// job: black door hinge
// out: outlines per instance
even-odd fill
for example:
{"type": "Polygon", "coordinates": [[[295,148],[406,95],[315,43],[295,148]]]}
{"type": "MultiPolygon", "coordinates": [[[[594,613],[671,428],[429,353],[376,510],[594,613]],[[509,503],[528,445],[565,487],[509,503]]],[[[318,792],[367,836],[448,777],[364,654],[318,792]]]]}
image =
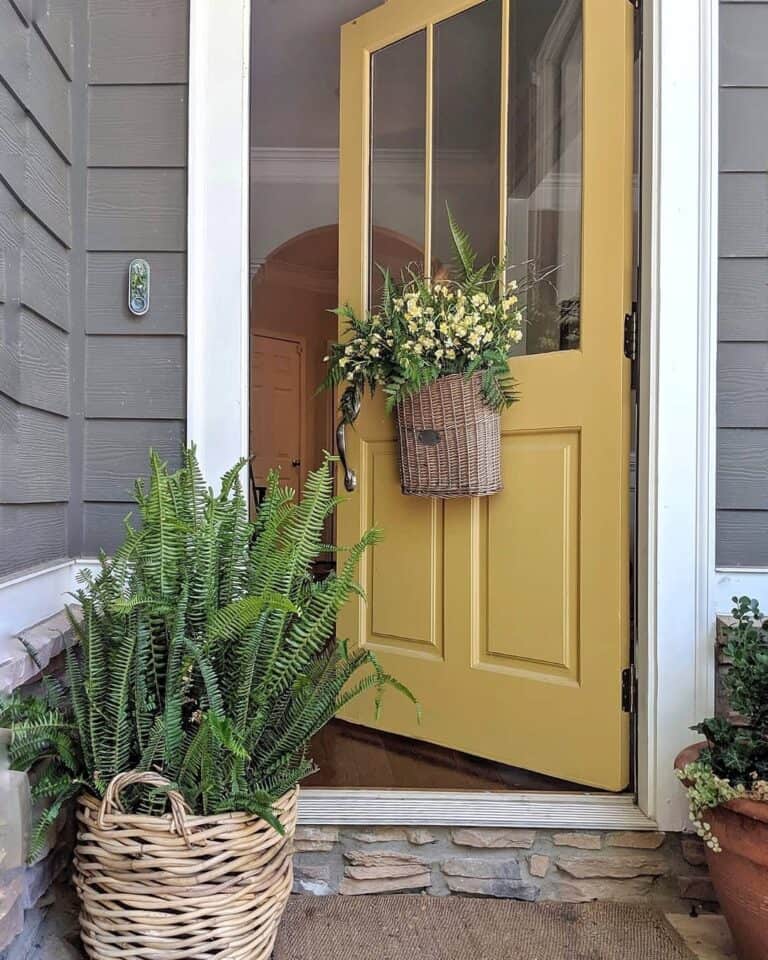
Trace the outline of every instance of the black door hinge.
{"type": "Polygon", "coordinates": [[[637,701],[637,679],[635,667],[633,665],[622,670],[621,679],[621,699],[622,711],[628,713],[632,714],[636,711],[637,701]]]}
{"type": "Polygon", "coordinates": [[[637,360],[638,346],[638,315],[637,304],[633,303],[632,308],[630,313],[625,314],[624,321],[624,355],[633,362],[637,360]]]}

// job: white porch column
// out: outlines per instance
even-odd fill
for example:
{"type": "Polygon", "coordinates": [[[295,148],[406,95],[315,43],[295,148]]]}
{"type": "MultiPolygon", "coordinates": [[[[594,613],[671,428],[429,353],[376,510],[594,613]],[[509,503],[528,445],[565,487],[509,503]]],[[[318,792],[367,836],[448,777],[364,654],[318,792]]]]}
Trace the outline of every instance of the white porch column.
{"type": "Polygon", "coordinates": [[[188,238],[188,331],[187,420],[188,439],[197,443],[201,466],[207,480],[212,484],[248,450],[248,161],[249,135],[249,0],[191,0],[190,29],[188,238]]]}

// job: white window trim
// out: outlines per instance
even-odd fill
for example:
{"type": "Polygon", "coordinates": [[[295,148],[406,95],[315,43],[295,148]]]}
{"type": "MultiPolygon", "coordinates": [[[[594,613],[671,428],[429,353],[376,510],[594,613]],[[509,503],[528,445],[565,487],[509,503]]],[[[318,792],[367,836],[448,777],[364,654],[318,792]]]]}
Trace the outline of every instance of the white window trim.
{"type": "MultiPolygon", "coordinates": [[[[684,798],[671,770],[675,753],[693,738],[688,727],[713,708],[713,622],[718,601],[714,562],[714,367],[716,344],[718,24],[716,0],[645,0],[645,90],[643,214],[643,264],[640,462],[640,551],[637,658],[640,681],[638,803],[645,825],[675,830],[686,824],[684,798]]],[[[191,0],[189,174],[188,438],[197,442],[205,475],[216,477],[248,450],[248,244],[249,0],[191,0]]],[[[559,809],[565,822],[582,796],[585,820],[593,828],[601,826],[589,812],[595,804],[587,795],[548,797],[539,810],[529,795],[508,794],[473,822],[560,825],[559,809]]],[[[392,822],[381,791],[306,792],[304,820],[392,822]]],[[[470,804],[453,803],[457,793],[406,794],[412,798],[409,816],[421,822],[440,822],[442,808],[469,811],[470,804]]],[[[610,829],[626,811],[626,799],[616,798],[615,810],[605,800],[604,823],[610,829]]]]}

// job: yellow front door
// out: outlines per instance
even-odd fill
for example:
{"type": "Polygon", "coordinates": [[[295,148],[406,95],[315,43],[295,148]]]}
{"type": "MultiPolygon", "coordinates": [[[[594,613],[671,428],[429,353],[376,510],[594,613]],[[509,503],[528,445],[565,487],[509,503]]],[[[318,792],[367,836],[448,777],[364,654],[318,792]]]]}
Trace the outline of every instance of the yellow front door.
{"type": "MultiPolygon", "coordinates": [[[[378,727],[582,784],[614,790],[626,788],[629,777],[629,723],[621,703],[621,673],[628,660],[630,372],[623,350],[623,320],[631,299],[632,5],[614,0],[390,0],[342,29],[340,203],[340,299],[359,312],[368,306],[377,253],[375,228],[390,229],[413,241],[432,268],[447,260],[444,215],[446,200],[483,255],[508,248],[516,263],[537,259],[536,269],[554,268],[529,302],[526,342],[510,363],[522,397],[502,418],[503,492],[487,499],[441,501],[402,496],[399,489],[393,424],[379,400],[365,402],[355,429],[347,429],[347,453],[359,485],[338,513],[338,543],[349,544],[368,526],[381,526],[385,540],[366,557],[360,576],[368,598],[347,606],[338,633],[375,650],[386,668],[414,691],[424,707],[421,725],[406,701],[387,697],[378,727]]],[[[357,703],[344,718],[371,725],[371,703],[357,703]]]]}

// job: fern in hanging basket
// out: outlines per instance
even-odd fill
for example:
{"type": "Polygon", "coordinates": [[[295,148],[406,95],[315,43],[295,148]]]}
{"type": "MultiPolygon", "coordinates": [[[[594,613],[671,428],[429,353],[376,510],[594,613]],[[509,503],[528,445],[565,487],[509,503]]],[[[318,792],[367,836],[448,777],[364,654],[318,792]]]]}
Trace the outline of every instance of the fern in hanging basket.
{"type": "MultiPolygon", "coordinates": [[[[363,394],[384,391],[387,412],[394,411],[399,445],[401,486],[405,494],[444,497],[489,495],[501,489],[499,413],[519,399],[515,382],[509,372],[508,359],[523,338],[523,291],[515,280],[507,280],[505,264],[492,262],[478,266],[471,240],[447,211],[455,255],[454,270],[435,280],[411,266],[397,282],[385,268],[379,308],[359,316],[346,304],[335,311],[346,323],[346,337],[332,345],[328,358],[328,372],[322,387],[341,389],[340,406],[342,420],[349,425],[357,418],[363,394]]],[[[535,281],[528,277],[525,288],[535,281]]]]}

